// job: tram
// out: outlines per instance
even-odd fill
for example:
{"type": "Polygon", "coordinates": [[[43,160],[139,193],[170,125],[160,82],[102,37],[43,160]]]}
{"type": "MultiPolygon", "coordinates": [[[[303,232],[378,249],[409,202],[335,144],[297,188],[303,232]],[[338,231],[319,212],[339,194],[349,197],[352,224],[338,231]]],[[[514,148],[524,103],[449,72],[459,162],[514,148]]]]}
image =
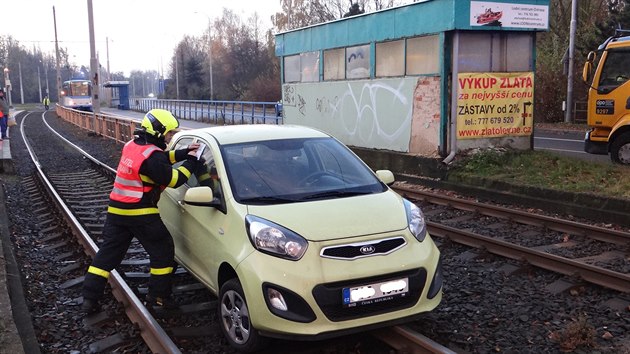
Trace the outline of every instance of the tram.
{"type": "Polygon", "coordinates": [[[93,108],[92,101],[92,84],[90,80],[84,79],[72,79],[67,81],[63,82],[61,94],[61,105],[69,108],[91,112],[93,108]]]}

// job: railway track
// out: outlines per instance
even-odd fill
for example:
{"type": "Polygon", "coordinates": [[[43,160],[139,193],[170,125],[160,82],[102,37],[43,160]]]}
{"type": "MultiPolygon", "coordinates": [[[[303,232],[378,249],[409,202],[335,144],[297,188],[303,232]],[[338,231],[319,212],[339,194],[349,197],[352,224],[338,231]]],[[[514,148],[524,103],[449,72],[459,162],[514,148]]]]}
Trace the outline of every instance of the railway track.
{"type": "MultiPolygon", "coordinates": [[[[179,313],[153,313],[144,307],[140,300],[146,291],[149,261],[139,245],[133,245],[118,273],[123,284],[120,289],[113,285],[112,298],[106,303],[105,312],[83,322],[93,336],[89,348],[94,351],[143,352],[234,352],[222,340],[214,315],[215,299],[182,269],[178,270],[175,282],[175,292],[184,305],[179,313]],[[149,339],[151,323],[164,338],[149,339]],[[124,318],[131,318],[126,325],[119,326],[124,318]],[[147,315],[147,325],[138,317],[147,315]],[[157,340],[167,344],[154,344],[157,340]],[[125,294],[125,287],[129,289],[129,294],[125,294]],[[140,305],[134,310],[137,301],[140,305]]],[[[539,261],[529,255],[532,250],[536,256],[551,248],[566,250],[583,239],[589,246],[593,243],[611,244],[611,250],[619,252],[628,247],[624,232],[611,232],[573,222],[556,222],[548,218],[528,219],[528,213],[512,212],[491,206],[470,204],[462,200],[451,200],[439,195],[398,188],[400,193],[421,203],[429,222],[429,230],[433,236],[442,237],[520,261],[524,260],[536,266],[544,266],[549,261],[539,261]],[[515,240],[529,239],[526,243],[517,244],[516,251],[510,251],[510,229],[515,240]],[[480,238],[484,230],[490,234],[480,238]],[[545,242],[553,239],[560,242],[545,242]]],[[[80,152],[74,152],[58,143],[51,143],[44,134],[29,137],[29,129],[21,129],[26,132],[26,140],[32,143],[40,157],[45,150],[64,151],[63,160],[72,161],[70,170],[57,167],[42,167],[59,197],[64,202],[71,215],[65,226],[52,226],[49,221],[38,222],[42,229],[42,240],[47,240],[44,248],[55,259],[64,256],[61,260],[67,264],[62,283],[68,294],[64,301],[77,309],[80,302],[80,284],[90,258],[80,259],[76,249],[80,247],[71,238],[61,241],[54,235],[71,233],[58,230],[73,230],[74,234],[88,234],[86,243],[97,245],[104,218],[113,170],[80,152]],[[69,226],[74,218],[78,226],[69,226]]],[[[453,332],[444,339],[445,329],[423,330],[416,325],[371,331],[369,336],[352,336],[320,343],[282,342],[273,346],[268,353],[311,353],[326,352],[349,353],[432,353],[449,351],[442,343],[453,343],[453,332]],[[430,340],[419,332],[429,333],[430,340]]],[[[560,274],[579,275],[585,280],[604,286],[608,283],[617,291],[626,291],[629,261],[609,256],[603,260],[592,254],[582,257],[562,257],[577,263],[580,258],[585,265],[602,264],[610,272],[623,274],[621,278],[616,275],[605,281],[588,272],[576,273],[572,263],[559,267],[560,274]]],[[[35,199],[49,198],[40,195],[39,177],[29,177],[23,182],[35,199]]],[[[61,218],[43,202],[36,209],[44,220],[61,218]]],[[[22,121],[22,125],[37,120],[36,124],[42,124],[40,118],[31,116],[22,121]]],[[[45,158],[35,158],[35,165],[43,165],[45,158]]],[[[87,254],[95,252],[88,249],[87,254]]]]}
{"type": "Polygon", "coordinates": [[[479,202],[468,199],[463,199],[402,187],[394,187],[396,191],[412,200],[425,202],[423,209],[428,218],[435,221],[428,221],[428,228],[431,235],[444,237],[469,246],[484,249],[492,253],[517,260],[521,260],[533,265],[569,276],[577,276],[585,281],[625,293],[630,293],[630,233],[567,220],[479,202]],[[512,231],[504,232],[499,229],[512,231]]]}
{"type": "MultiPolygon", "coordinates": [[[[120,267],[113,271],[110,278],[111,292],[117,303],[110,301],[104,307],[104,311],[87,317],[84,321],[84,325],[91,328],[116,327],[116,322],[120,321],[120,314],[124,312],[131,322],[130,326],[98,336],[90,345],[90,350],[96,352],[115,350],[124,351],[142,338],[148,350],[155,353],[174,353],[204,351],[199,348],[216,348],[222,341],[215,314],[216,300],[206,289],[182,268],[177,269],[174,284],[174,294],[183,304],[178,311],[164,312],[146,308],[141,301],[146,293],[148,281],[148,257],[141,245],[134,241],[120,267]]],[[[22,120],[22,130],[28,151],[37,169],[37,175],[24,182],[34,200],[50,200],[41,205],[55,204],[55,210],[44,207],[40,209],[46,216],[55,215],[56,224],[64,225],[47,228],[43,232],[53,232],[57,235],[64,234],[54,231],[61,228],[69,230],[74,238],[63,241],[64,244],[79,243],[87,255],[92,256],[97,252],[115,170],[90,155],[68,141],[64,141],[64,160],[82,162],[68,164],[66,169],[48,168],[40,154],[42,145],[51,146],[49,142],[30,137],[24,126],[32,119],[39,119],[32,115],[22,120]]],[[[448,352],[448,349],[425,337],[408,329],[396,329],[375,331],[374,341],[382,341],[381,348],[398,348],[409,353],[425,353],[448,352]]],[[[81,305],[80,287],[88,260],[71,260],[73,266],[65,271],[72,272],[61,286],[72,291],[72,305],[81,305]]],[[[292,343],[296,350],[286,352],[320,352],[336,341],[323,341],[315,345],[292,343]]],[[[43,237],[48,241],[54,241],[58,237],[52,235],[43,237]]],[[[233,352],[228,348],[223,348],[221,352],[233,352]]],[[[355,338],[344,338],[351,343],[355,338]]],[[[274,353],[283,352],[273,348],[274,353]]],[[[51,248],[59,248],[52,243],[51,248]]],[[[59,135],[56,139],[65,139],[59,135]]]]}

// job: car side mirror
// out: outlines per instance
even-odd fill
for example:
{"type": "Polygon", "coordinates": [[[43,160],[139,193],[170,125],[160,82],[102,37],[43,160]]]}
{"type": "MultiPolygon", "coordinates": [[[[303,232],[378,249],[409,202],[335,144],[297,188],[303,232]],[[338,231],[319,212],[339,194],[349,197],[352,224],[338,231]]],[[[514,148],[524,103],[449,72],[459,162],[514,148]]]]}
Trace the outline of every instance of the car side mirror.
{"type": "Polygon", "coordinates": [[[390,186],[395,182],[395,178],[393,174],[390,170],[377,170],[375,173],[380,180],[387,185],[390,186]]]}
{"type": "Polygon", "coordinates": [[[213,193],[211,188],[206,186],[201,186],[199,187],[194,187],[187,190],[184,196],[184,203],[189,205],[198,206],[216,207],[220,207],[221,205],[220,201],[214,197],[213,193]]]}

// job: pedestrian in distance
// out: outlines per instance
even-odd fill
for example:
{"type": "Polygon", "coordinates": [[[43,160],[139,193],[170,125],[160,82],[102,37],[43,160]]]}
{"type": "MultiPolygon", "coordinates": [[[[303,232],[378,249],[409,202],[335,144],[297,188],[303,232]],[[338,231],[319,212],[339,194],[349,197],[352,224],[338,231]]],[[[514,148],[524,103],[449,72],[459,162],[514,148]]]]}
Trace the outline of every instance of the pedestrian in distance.
{"type": "Polygon", "coordinates": [[[50,101],[49,97],[46,95],[43,100],[43,104],[45,108],[45,110],[48,110],[49,109],[50,101]]]}
{"type": "Polygon", "coordinates": [[[196,154],[199,144],[191,144],[186,148],[165,152],[166,146],[180,122],[168,111],[161,109],[153,109],[146,114],[141,123],[141,128],[134,132],[135,138],[124,145],[110,197],[103,233],[103,242],[88,269],[84,280],[82,309],[85,314],[92,314],[100,310],[100,302],[110,272],[121,263],[133,239],[137,239],[150,256],[150,278],[145,303],[149,308],[158,307],[172,309],[177,307],[172,298],[171,278],[175,268],[173,239],[160,217],[157,205],[162,191],[167,187],[176,188],[185,183],[193,172],[199,170],[203,164],[203,159],[197,159],[196,154]],[[179,167],[174,168],[173,164],[184,161],[179,167]]]}
{"type": "Polygon", "coordinates": [[[8,139],[7,132],[9,113],[9,105],[5,98],[4,90],[0,87],[0,114],[1,112],[0,121],[0,130],[1,136],[0,141],[3,139],[8,139]]]}

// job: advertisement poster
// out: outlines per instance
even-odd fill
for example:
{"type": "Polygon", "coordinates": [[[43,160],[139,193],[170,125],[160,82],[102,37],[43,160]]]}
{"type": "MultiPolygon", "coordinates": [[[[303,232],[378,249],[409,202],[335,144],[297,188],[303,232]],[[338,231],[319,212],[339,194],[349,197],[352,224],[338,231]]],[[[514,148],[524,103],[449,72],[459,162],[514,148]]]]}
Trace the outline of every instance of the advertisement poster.
{"type": "Polygon", "coordinates": [[[499,73],[491,73],[462,73],[458,74],[457,127],[457,139],[465,139],[486,138],[512,136],[531,136],[533,123],[534,73],[530,72],[521,72],[499,73]]]}
{"type": "Polygon", "coordinates": [[[549,7],[545,6],[526,4],[471,1],[470,8],[470,26],[496,26],[517,28],[548,29],[549,7]]]}

